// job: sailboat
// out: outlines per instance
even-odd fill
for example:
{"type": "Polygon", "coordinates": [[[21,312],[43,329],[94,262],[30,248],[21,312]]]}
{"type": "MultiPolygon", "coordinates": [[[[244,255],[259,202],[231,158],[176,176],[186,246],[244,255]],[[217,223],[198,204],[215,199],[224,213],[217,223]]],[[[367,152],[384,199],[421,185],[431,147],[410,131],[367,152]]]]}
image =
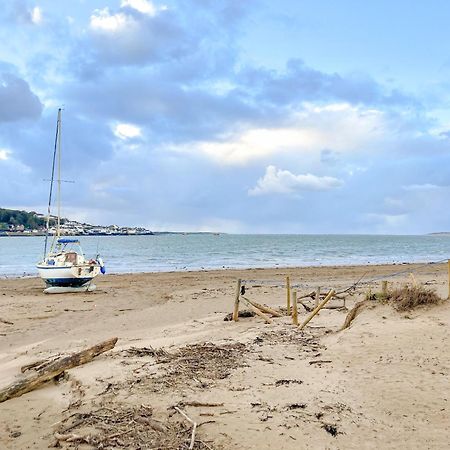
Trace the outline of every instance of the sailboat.
{"type": "Polygon", "coordinates": [[[98,254],[94,259],[87,259],[84,254],[79,239],[61,237],[61,131],[61,107],[58,111],[56,133],[53,155],[52,171],[46,225],[46,232],[43,258],[36,266],[40,276],[46,284],[45,293],[83,292],[95,290],[92,280],[101,273],[105,273],[104,263],[98,254]],[[50,224],[52,197],[55,174],[55,163],[57,167],[57,208],[56,227],[49,247],[50,224]]]}

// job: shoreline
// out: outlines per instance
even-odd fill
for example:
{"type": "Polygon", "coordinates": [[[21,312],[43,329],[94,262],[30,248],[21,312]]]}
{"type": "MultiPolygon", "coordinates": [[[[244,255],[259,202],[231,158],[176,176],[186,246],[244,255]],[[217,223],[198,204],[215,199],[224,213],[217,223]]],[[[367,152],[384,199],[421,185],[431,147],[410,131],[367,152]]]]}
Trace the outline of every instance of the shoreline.
{"type": "MultiPolygon", "coordinates": [[[[347,264],[315,265],[276,266],[252,267],[231,267],[219,268],[191,269],[170,270],[150,271],[124,272],[108,272],[95,280],[98,280],[106,276],[121,276],[144,275],[168,274],[197,273],[209,273],[216,272],[220,273],[230,271],[236,272],[241,271],[258,271],[283,270],[287,271],[309,269],[315,269],[356,268],[367,267],[373,268],[382,267],[397,267],[402,266],[425,267],[429,265],[437,265],[450,263],[450,258],[437,261],[419,262],[401,262],[383,263],[347,264]]],[[[24,273],[23,275],[6,275],[0,274],[0,280],[17,280],[34,278],[39,279],[37,274],[24,273]]]]}

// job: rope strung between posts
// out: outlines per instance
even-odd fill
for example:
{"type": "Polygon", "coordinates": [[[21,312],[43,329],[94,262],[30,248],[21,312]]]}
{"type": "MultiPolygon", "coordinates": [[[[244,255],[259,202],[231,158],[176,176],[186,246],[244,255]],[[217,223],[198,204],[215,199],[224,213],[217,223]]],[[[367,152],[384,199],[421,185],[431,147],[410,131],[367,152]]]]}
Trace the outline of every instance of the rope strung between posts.
{"type": "MultiPolygon", "coordinates": [[[[244,284],[249,284],[266,285],[272,287],[278,287],[283,288],[287,287],[285,282],[281,282],[278,280],[259,280],[251,279],[247,280],[243,279],[240,281],[244,284]]],[[[291,284],[291,287],[295,287],[299,288],[302,287],[306,287],[306,285],[304,284],[298,283],[296,284],[291,284]]],[[[259,287],[257,286],[252,286],[255,287],[259,287]]]]}
{"type": "Polygon", "coordinates": [[[413,269],[408,269],[396,272],[390,274],[380,275],[372,278],[363,282],[361,280],[366,276],[368,272],[367,272],[355,283],[350,286],[345,291],[341,291],[340,293],[347,292],[352,289],[356,290],[357,285],[358,286],[370,284],[377,281],[384,280],[388,278],[392,278],[401,275],[418,272],[421,269],[430,265],[438,264],[443,263],[448,261],[447,257],[446,259],[424,263],[413,269]]]}
{"type": "MultiPolygon", "coordinates": [[[[364,273],[357,281],[346,288],[337,292],[336,295],[345,293],[356,290],[358,286],[366,285],[378,281],[383,280],[405,274],[415,273],[425,267],[436,264],[440,264],[448,261],[450,259],[446,258],[438,261],[433,261],[424,263],[414,268],[410,268],[392,273],[377,276],[365,281],[362,281],[368,272],[364,273]]],[[[286,287],[286,283],[278,280],[267,280],[247,279],[249,280],[242,279],[242,288],[245,294],[245,284],[253,284],[264,285],[272,287],[279,287],[283,288],[286,287]]],[[[306,288],[307,284],[296,283],[298,284],[290,284],[291,288],[306,288]]]]}

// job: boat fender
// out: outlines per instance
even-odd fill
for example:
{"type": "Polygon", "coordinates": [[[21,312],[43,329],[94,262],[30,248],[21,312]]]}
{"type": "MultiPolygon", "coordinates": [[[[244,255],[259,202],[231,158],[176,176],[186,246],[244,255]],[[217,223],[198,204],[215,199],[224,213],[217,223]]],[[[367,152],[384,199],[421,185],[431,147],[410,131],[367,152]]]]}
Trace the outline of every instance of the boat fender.
{"type": "Polygon", "coordinates": [[[103,275],[104,273],[105,275],[106,271],[102,258],[98,258],[97,261],[100,266],[100,270],[103,275]]]}

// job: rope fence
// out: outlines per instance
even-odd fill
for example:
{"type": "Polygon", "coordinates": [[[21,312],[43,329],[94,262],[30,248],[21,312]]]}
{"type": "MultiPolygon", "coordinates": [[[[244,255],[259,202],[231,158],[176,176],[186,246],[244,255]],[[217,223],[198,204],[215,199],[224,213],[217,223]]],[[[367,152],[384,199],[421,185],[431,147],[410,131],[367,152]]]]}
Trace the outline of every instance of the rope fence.
{"type": "MultiPolygon", "coordinates": [[[[362,281],[368,272],[365,274],[357,281],[340,293],[346,292],[354,287],[369,284],[378,281],[396,277],[397,276],[412,273],[416,273],[420,270],[431,265],[440,264],[448,262],[449,266],[449,278],[450,276],[450,259],[445,259],[423,263],[414,268],[410,268],[392,273],[377,276],[365,281],[362,281]]],[[[257,285],[255,287],[266,285],[267,286],[285,288],[286,286],[286,282],[280,282],[280,280],[269,280],[247,279],[241,279],[241,284],[244,285],[250,284],[257,285]]],[[[308,285],[304,283],[297,283],[295,284],[290,284],[290,288],[304,288],[308,285]]]]}
{"type": "Polygon", "coordinates": [[[285,283],[278,280],[238,279],[232,317],[233,321],[238,321],[239,315],[239,305],[241,298],[250,309],[267,323],[273,323],[269,315],[273,317],[280,317],[279,312],[251,300],[244,296],[248,287],[260,287],[264,286],[282,288],[286,289],[286,314],[292,317],[292,323],[300,329],[303,329],[310,320],[333,298],[342,299],[343,303],[341,307],[331,306],[326,307],[330,309],[346,308],[345,302],[347,295],[352,295],[361,290],[366,286],[382,280],[382,293],[385,295],[387,291],[387,280],[397,277],[401,275],[410,274],[415,285],[416,280],[413,274],[431,266],[447,262],[448,268],[448,297],[450,300],[450,259],[444,259],[436,261],[432,261],[397,271],[375,276],[367,280],[363,280],[368,275],[368,271],[361,276],[356,282],[341,290],[325,289],[321,293],[321,287],[318,287],[315,291],[299,296],[297,290],[307,288],[308,285],[304,283],[290,283],[290,276],[286,276],[285,283]],[[299,304],[312,314],[300,325],[298,322],[298,306],[299,304]],[[307,298],[314,300],[314,306],[313,308],[305,304],[302,300],[307,298]]]}

